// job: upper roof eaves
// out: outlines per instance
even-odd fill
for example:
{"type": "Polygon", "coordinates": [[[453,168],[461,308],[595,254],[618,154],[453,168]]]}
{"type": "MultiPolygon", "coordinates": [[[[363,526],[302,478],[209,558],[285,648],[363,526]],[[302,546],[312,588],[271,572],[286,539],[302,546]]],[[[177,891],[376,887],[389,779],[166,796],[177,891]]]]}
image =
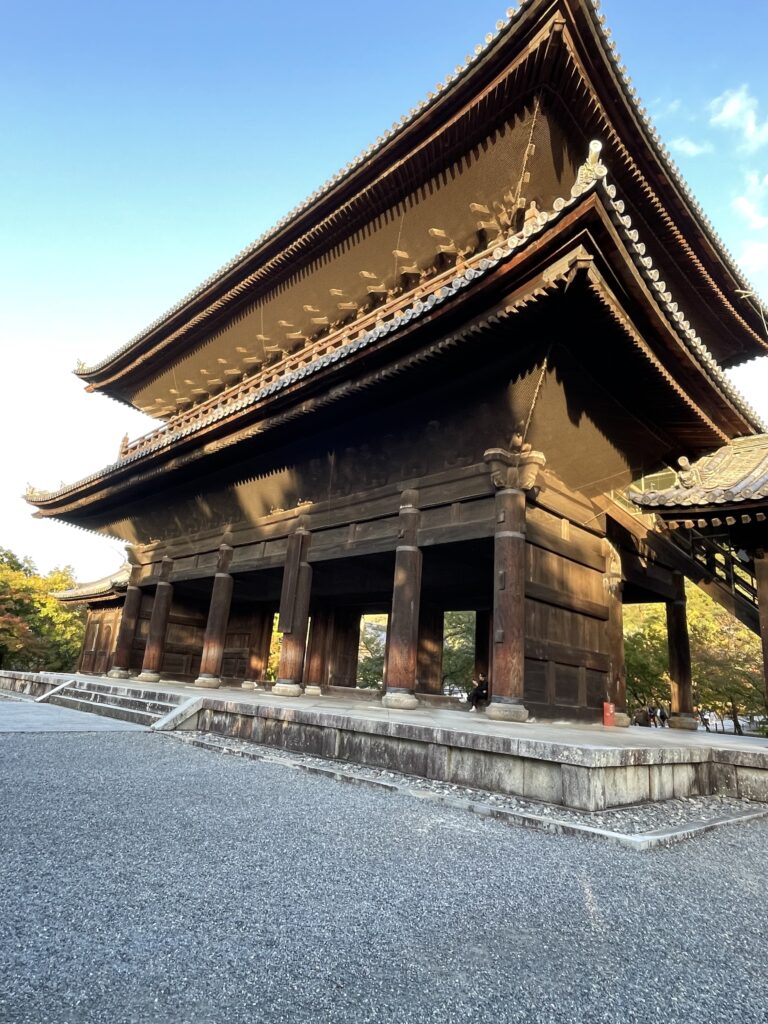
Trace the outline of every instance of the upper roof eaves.
{"type": "MultiPolygon", "coordinates": [[[[514,33],[523,15],[550,4],[552,0],[520,0],[519,6],[507,8],[505,18],[497,20],[495,27],[454,72],[436,86],[436,91],[431,93],[315,191],[143,330],[99,362],[89,365],[79,362],[74,374],[87,382],[134,348],[138,348],[150,335],[217,284],[352,175],[401,134],[422,114],[442,101],[445,96],[455,91],[479,61],[485,58],[514,33]]],[[[643,129],[647,142],[683,195],[690,211],[743,291],[751,297],[761,314],[768,314],[768,308],[758,296],[754,287],[745,276],[702,208],[660,137],[627,72],[603,15],[599,14],[600,0],[560,0],[561,3],[575,5],[588,13],[625,96],[643,129]]]]}
{"type": "Polygon", "coordinates": [[[607,168],[598,160],[602,144],[593,140],[587,162],[580,168],[569,197],[555,200],[552,211],[537,211],[519,232],[508,236],[505,241],[471,260],[463,273],[457,273],[449,283],[443,274],[430,294],[415,299],[410,292],[405,307],[390,311],[388,318],[345,339],[343,343],[306,364],[283,373],[264,385],[252,382],[227,389],[204,413],[200,410],[177,419],[126,445],[117,462],[75,483],[50,492],[29,487],[24,499],[39,508],[48,507],[139,462],[172,450],[175,444],[234,415],[238,415],[292,386],[376,343],[382,338],[421,318],[493,270],[527,245],[547,226],[555,223],[599,183],[612,210],[612,218],[638,271],[647,282],[662,315],[690,353],[704,375],[747,424],[764,436],[767,427],[730,382],[678,305],[650,256],[614,186],[607,180],[607,168]]]}

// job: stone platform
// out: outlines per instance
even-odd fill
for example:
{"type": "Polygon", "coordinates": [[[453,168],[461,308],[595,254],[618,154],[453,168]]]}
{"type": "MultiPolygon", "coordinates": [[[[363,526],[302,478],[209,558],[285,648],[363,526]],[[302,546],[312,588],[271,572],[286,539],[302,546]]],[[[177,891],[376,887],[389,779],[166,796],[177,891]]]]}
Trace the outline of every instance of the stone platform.
{"type": "MultiPolygon", "coordinates": [[[[622,729],[559,723],[510,723],[487,720],[483,714],[471,715],[459,704],[455,709],[424,705],[412,710],[387,709],[370,694],[286,697],[232,687],[203,692],[192,685],[164,681],[153,686],[176,708],[152,726],[153,730],[192,729],[247,740],[275,748],[387,769],[425,778],[582,810],[599,810],[673,798],[716,794],[768,802],[768,740],[750,737],[639,728],[622,729]]],[[[0,672],[0,689],[39,696],[68,681],[102,688],[106,694],[142,692],[144,684],[89,676],[0,672]]]]}

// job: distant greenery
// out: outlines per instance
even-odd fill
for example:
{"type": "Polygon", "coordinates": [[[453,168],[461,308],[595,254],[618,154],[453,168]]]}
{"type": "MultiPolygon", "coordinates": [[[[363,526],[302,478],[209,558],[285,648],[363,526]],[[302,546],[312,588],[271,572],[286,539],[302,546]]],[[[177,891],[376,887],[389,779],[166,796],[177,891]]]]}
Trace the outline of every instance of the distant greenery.
{"type": "Polygon", "coordinates": [[[475,613],[471,611],[450,611],[445,613],[444,622],[444,639],[442,672],[443,686],[459,687],[469,691],[472,687],[475,659],[475,613]]]}
{"type": "MultiPolygon", "coordinates": [[[[694,704],[699,708],[715,711],[721,721],[726,717],[732,718],[736,726],[738,716],[766,715],[761,643],[759,638],[693,585],[686,583],[687,611],[691,651],[694,704]]],[[[670,703],[670,691],[665,608],[663,604],[625,605],[624,612],[625,652],[627,681],[627,701],[630,709],[670,703]]]]}
{"type": "Polygon", "coordinates": [[[388,617],[386,614],[364,615],[361,621],[357,676],[357,686],[365,688],[376,688],[382,684],[384,668],[384,657],[388,617]]]}
{"type": "Polygon", "coordinates": [[[5,669],[65,671],[74,667],[82,645],[86,615],[85,605],[64,605],[51,596],[52,592],[66,590],[76,585],[72,567],[57,568],[45,576],[38,574],[34,563],[28,558],[19,558],[11,551],[0,547],[0,667],[5,669]]]}
{"type": "MultiPolygon", "coordinates": [[[[474,666],[475,612],[450,611],[445,613],[442,676],[443,687],[459,687],[467,690],[471,689],[474,666]]],[[[363,616],[361,627],[357,681],[357,686],[370,688],[379,686],[383,678],[387,623],[387,614],[363,616]]]]}

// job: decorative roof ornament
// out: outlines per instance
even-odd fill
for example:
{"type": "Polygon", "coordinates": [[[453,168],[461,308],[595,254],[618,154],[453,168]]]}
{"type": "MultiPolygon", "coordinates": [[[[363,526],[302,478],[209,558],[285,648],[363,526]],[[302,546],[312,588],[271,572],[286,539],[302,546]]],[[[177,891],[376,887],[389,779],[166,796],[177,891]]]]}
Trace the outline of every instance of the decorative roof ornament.
{"type": "Polygon", "coordinates": [[[678,460],[679,469],[677,473],[678,486],[688,489],[698,485],[701,483],[700,475],[698,471],[692,467],[689,459],[685,456],[681,456],[678,460]]]}
{"type": "Polygon", "coordinates": [[[532,445],[524,441],[522,424],[518,424],[511,439],[509,449],[493,448],[485,451],[483,457],[489,467],[492,482],[496,488],[512,488],[530,492],[537,486],[539,472],[546,464],[546,457],[540,452],[532,450],[532,445]]]}
{"type": "Polygon", "coordinates": [[[607,168],[600,160],[600,155],[602,148],[602,143],[597,140],[592,140],[589,145],[589,151],[587,159],[579,168],[576,180],[571,189],[572,199],[580,196],[599,180],[604,178],[607,174],[607,168]]]}

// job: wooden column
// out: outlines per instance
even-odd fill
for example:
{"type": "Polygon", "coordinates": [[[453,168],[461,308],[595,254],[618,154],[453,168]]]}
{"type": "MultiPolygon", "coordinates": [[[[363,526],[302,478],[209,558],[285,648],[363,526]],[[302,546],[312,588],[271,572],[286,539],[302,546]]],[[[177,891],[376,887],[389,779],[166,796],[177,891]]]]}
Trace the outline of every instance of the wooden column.
{"type": "Polygon", "coordinates": [[[684,576],[679,572],[673,572],[673,581],[676,597],[666,602],[669,662],[669,673],[671,681],[671,716],[669,722],[669,727],[695,730],[699,725],[693,714],[691,660],[688,630],[684,576]]]}
{"type": "Polygon", "coordinates": [[[219,549],[216,573],[214,579],[204,639],[200,670],[194,686],[205,688],[218,688],[221,684],[221,668],[224,654],[234,581],[228,570],[234,549],[224,543],[219,549]]]}
{"type": "Polygon", "coordinates": [[[329,651],[329,684],[334,686],[355,687],[357,682],[357,669],[359,653],[361,615],[359,609],[337,609],[333,613],[332,630],[329,651]]]}
{"type": "Polygon", "coordinates": [[[523,490],[511,487],[497,489],[495,506],[496,516],[494,540],[494,595],[490,685],[490,700],[486,713],[491,718],[518,721],[526,721],[528,713],[523,704],[525,630],[526,496],[523,490]]]}
{"type": "Polygon", "coordinates": [[[263,689],[262,684],[266,678],[274,620],[274,611],[270,608],[263,608],[255,611],[252,616],[250,629],[248,663],[242,688],[258,690],[263,689]]]}
{"type": "Polygon", "coordinates": [[[765,701],[768,708],[768,552],[761,549],[755,553],[754,563],[756,580],[760,631],[762,644],[765,687],[765,701]]]}
{"type": "Polygon", "coordinates": [[[409,490],[402,493],[399,516],[400,526],[395,562],[392,608],[388,626],[388,641],[384,672],[385,693],[382,698],[383,705],[390,708],[407,709],[417,707],[418,703],[413,693],[416,685],[419,615],[422,561],[422,554],[417,545],[417,533],[420,513],[417,506],[418,492],[409,490]]]}
{"type": "Polygon", "coordinates": [[[304,676],[304,688],[305,694],[316,695],[322,694],[322,688],[327,682],[329,665],[328,660],[328,651],[332,630],[332,621],[329,609],[320,607],[315,609],[311,617],[310,630],[304,676]]]}
{"type": "Polygon", "coordinates": [[[417,675],[418,689],[423,692],[438,694],[442,693],[442,672],[444,629],[444,614],[442,609],[433,605],[421,606],[419,621],[419,629],[417,663],[417,675]]]}
{"type": "Polygon", "coordinates": [[[137,678],[143,682],[157,682],[160,678],[160,672],[163,660],[167,627],[173,596],[173,586],[168,580],[172,566],[172,559],[164,558],[161,564],[159,581],[156,586],[141,672],[137,678]]]}
{"type": "Polygon", "coordinates": [[[606,541],[606,569],[604,578],[609,610],[609,617],[607,625],[610,665],[607,696],[621,714],[626,711],[626,680],[623,627],[623,579],[620,553],[614,546],[606,541]]]}
{"type": "Polygon", "coordinates": [[[284,696],[297,696],[301,694],[306,644],[312,574],[312,570],[307,560],[310,538],[303,517],[288,542],[280,605],[279,629],[283,634],[277,681],[272,688],[272,692],[284,696]]]}
{"type": "Polygon", "coordinates": [[[490,699],[486,713],[489,717],[523,723],[529,715],[522,704],[523,686],[523,674],[525,670],[525,492],[515,487],[501,487],[496,494],[496,528],[494,534],[494,629],[490,651],[490,699]]]}
{"type": "Polygon", "coordinates": [[[526,504],[526,493],[535,493],[539,473],[546,463],[545,457],[525,441],[525,426],[519,423],[507,449],[494,448],[486,450],[483,457],[490,470],[491,481],[496,488],[494,547],[494,590],[490,672],[489,679],[490,699],[486,715],[494,719],[522,722],[527,720],[528,712],[523,703],[525,656],[526,504]]]}
{"type": "Polygon", "coordinates": [[[108,674],[109,678],[124,679],[129,677],[130,657],[142,599],[142,589],[133,583],[129,583],[123,605],[118,634],[112,666],[108,674]]]}
{"type": "Polygon", "coordinates": [[[490,662],[490,655],[492,624],[492,616],[490,610],[486,609],[476,610],[475,638],[474,678],[478,680],[480,673],[489,678],[490,662]]]}

